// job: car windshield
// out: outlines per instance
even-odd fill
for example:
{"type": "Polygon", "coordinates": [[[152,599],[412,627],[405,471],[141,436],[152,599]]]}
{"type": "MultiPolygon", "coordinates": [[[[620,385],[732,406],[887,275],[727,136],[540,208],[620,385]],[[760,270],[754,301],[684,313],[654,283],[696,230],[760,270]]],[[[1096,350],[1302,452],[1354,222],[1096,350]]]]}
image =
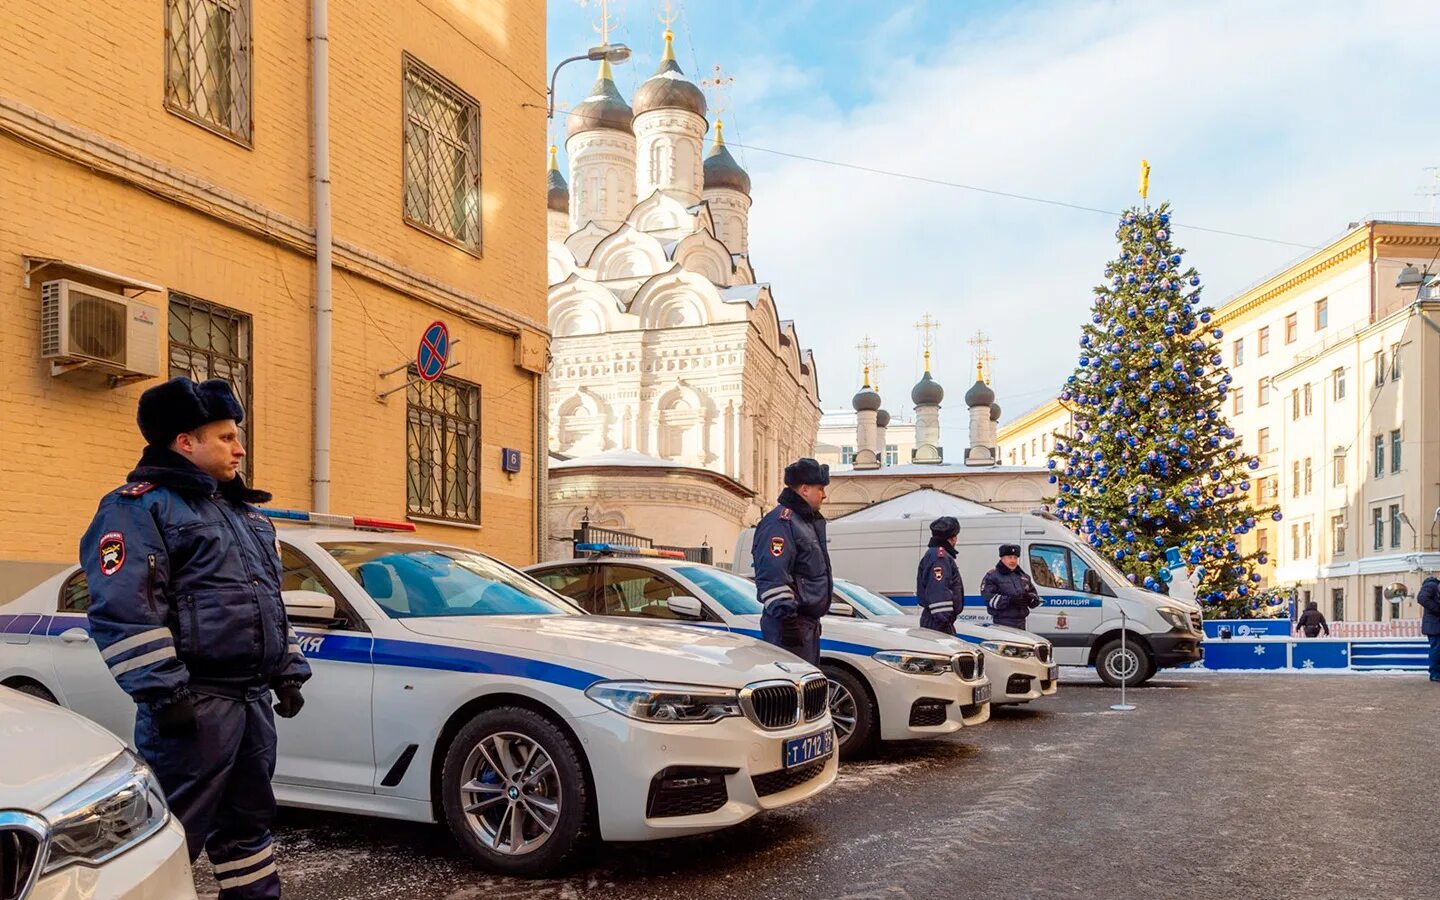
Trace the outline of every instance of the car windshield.
{"type": "Polygon", "coordinates": [[[543,615],[576,615],[579,611],[541,585],[505,565],[478,553],[449,547],[417,543],[355,541],[324,544],[324,549],[348,572],[387,614],[394,618],[461,616],[543,615]]]}
{"type": "Polygon", "coordinates": [[[677,573],[691,581],[730,613],[737,615],[758,615],[764,612],[756,596],[756,585],[745,578],[717,569],[697,566],[686,566],[676,568],[677,573]]]}
{"type": "Polygon", "coordinates": [[[873,616],[905,616],[904,610],[892,601],[856,584],[836,580],[835,585],[836,589],[850,602],[873,616]]]}

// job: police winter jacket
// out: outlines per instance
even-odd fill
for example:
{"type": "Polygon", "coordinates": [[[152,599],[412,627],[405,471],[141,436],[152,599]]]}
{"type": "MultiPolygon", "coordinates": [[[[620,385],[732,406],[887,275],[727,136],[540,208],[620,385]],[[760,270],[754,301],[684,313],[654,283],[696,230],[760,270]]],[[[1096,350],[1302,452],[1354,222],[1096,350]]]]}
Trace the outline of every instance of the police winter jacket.
{"type": "Polygon", "coordinates": [[[1323,631],[1327,637],[1330,633],[1327,621],[1314,602],[1311,602],[1301,614],[1296,623],[1296,627],[1304,632],[1306,637],[1315,638],[1323,631]]]}
{"type": "Polygon", "coordinates": [[[270,520],[249,504],[268,501],[271,495],[247,488],[239,477],[222,485],[171,449],[147,447],[128,484],[105,496],[79,547],[90,595],[89,618],[92,634],[117,682],[136,702],[165,705],[197,692],[227,694],[257,687],[302,683],[311,673],[288,621],[281,597],[281,569],[276,534],[270,520]]]}
{"type": "Polygon", "coordinates": [[[826,536],[826,519],[792,489],[786,488],[779,497],[779,505],[766,514],[756,528],[752,549],[758,596],[765,607],[764,616],[782,619],[797,615],[816,622],[828,612],[834,587],[826,536]]]}
{"type": "Polygon", "coordinates": [[[1018,566],[1013,569],[1007,568],[1003,562],[997,561],[996,567],[987,573],[982,580],[981,593],[995,624],[1024,629],[1030,609],[1040,606],[1041,601],[1030,577],[1018,566]]]}
{"type": "Polygon", "coordinates": [[[927,553],[922,557],[917,570],[916,597],[922,609],[920,626],[954,635],[954,624],[965,604],[964,586],[953,550],[946,541],[932,537],[927,553]]]}
{"type": "Polygon", "coordinates": [[[1432,576],[1425,579],[1417,596],[1417,601],[1424,611],[1421,625],[1422,635],[1440,635],[1440,579],[1432,576]]]}

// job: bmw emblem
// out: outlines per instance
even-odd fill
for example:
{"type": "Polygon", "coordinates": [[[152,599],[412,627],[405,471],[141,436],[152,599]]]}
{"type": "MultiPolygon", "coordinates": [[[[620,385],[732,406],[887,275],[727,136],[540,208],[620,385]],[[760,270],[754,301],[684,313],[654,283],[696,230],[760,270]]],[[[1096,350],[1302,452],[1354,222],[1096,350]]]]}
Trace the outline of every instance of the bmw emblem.
{"type": "Polygon", "coordinates": [[[512,786],[508,789],[507,794],[508,798],[512,801],[517,800],[521,794],[516,786],[512,786]]]}

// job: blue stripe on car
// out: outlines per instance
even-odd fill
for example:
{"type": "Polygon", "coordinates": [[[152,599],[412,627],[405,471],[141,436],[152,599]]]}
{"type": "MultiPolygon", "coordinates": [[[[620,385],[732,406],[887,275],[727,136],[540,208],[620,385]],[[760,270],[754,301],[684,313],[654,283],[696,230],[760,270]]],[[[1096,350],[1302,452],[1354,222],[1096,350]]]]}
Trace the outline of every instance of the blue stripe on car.
{"type": "MultiPolygon", "coordinates": [[[[822,637],[820,643],[821,649],[837,653],[843,653],[870,656],[887,648],[869,646],[848,642],[829,639],[822,637]]],[[[693,623],[703,627],[729,631],[733,633],[747,636],[763,641],[763,635],[760,630],[754,629],[731,627],[722,624],[704,623],[693,623]]]]}
{"type": "MultiPolygon", "coordinates": [[[[1067,595],[1069,596],[1043,596],[1041,607],[1068,608],[1099,608],[1103,606],[1103,599],[1098,597],[1067,595]]],[[[888,599],[903,606],[910,607],[918,607],[918,600],[915,595],[897,594],[887,594],[888,599]]],[[[972,602],[984,607],[983,599],[979,594],[966,596],[967,606],[972,602]]]]}
{"type": "MultiPolygon", "coordinates": [[[[497,675],[546,682],[583,691],[603,678],[595,674],[557,664],[489,651],[411,641],[296,630],[306,645],[315,649],[305,650],[305,656],[310,659],[497,675]]],[[[78,615],[18,615],[0,617],[0,633],[43,634],[52,636],[76,627],[89,631],[88,618],[78,615]]]]}

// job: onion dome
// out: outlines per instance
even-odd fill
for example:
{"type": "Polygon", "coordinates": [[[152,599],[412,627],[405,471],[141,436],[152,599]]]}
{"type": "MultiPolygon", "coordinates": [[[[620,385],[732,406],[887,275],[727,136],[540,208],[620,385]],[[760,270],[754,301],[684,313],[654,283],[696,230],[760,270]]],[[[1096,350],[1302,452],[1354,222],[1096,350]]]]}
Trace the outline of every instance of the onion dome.
{"type": "Polygon", "coordinates": [[[612,70],[608,60],[602,60],[599,75],[588,97],[571,111],[569,119],[569,135],[573,136],[595,130],[614,130],[632,134],[633,112],[625,102],[614,82],[612,70]]]}
{"type": "Polygon", "coordinates": [[[912,388],[911,397],[912,401],[916,406],[927,405],[933,405],[938,406],[944,399],[944,390],[940,383],[934,380],[927,369],[918,383],[912,388]]]}
{"type": "Polygon", "coordinates": [[[735,190],[749,196],[751,188],[750,177],[734,158],[725,144],[723,137],[723,122],[717,120],[714,143],[703,164],[704,190],[723,189],[735,190]]]}
{"type": "Polygon", "coordinates": [[[877,427],[882,428],[888,427],[891,420],[891,416],[886,409],[881,408],[877,412],[877,416],[876,423],[877,427]]]}
{"type": "Polygon", "coordinates": [[[999,404],[992,402],[990,405],[990,420],[993,422],[998,422],[1001,416],[1001,408],[999,404]]]}
{"type": "Polygon", "coordinates": [[[964,401],[969,408],[981,407],[988,407],[995,402],[995,395],[992,389],[981,380],[977,380],[964,395],[964,401]]]}
{"type": "Polygon", "coordinates": [[[547,176],[547,206],[550,211],[569,213],[569,196],[568,185],[558,167],[557,149],[553,144],[550,148],[550,158],[547,176]]]}
{"type": "Polygon", "coordinates": [[[869,366],[867,365],[864,371],[864,382],[862,388],[852,397],[852,407],[856,412],[871,411],[878,411],[881,407],[881,396],[870,386],[869,377],[869,366]]]}
{"type": "Polygon", "coordinates": [[[677,109],[687,111],[704,118],[708,109],[704,93],[687,78],[679,66],[673,50],[673,33],[667,28],[664,34],[665,48],[660,65],[655,74],[640,85],[634,96],[634,114],[637,116],[650,111],[662,109],[677,109]]]}

